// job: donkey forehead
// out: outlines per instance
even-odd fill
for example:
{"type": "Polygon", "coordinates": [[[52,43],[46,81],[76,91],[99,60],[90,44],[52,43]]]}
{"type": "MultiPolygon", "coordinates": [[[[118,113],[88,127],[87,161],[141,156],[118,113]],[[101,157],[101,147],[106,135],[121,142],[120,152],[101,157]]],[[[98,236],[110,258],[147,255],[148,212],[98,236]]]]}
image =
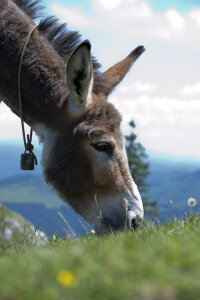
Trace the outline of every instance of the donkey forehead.
{"type": "Polygon", "coordinates": [[[82,135],[90,134],[103,135],[115,135],[119,136],[119,134],[121,135],[120,127],[121,123],[121,116],[117,110],[116,110],[112,104],[101,100],[90,107],[81,122],[75,127],[74,132],[74,133],[82,135]]]}

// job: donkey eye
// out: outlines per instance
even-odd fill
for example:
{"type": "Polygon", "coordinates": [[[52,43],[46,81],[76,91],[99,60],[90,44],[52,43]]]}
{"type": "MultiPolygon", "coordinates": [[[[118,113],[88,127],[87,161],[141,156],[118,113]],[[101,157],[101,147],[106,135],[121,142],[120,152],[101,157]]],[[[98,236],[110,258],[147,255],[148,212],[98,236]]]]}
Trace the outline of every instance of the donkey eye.
{"type": "Polygon", "coordinates": [[[100,143],[96,143],[91,145],[98,151],[105,152],[112,152],[113,150],[112,145],[108,143],[102,142],[100,143]]]}

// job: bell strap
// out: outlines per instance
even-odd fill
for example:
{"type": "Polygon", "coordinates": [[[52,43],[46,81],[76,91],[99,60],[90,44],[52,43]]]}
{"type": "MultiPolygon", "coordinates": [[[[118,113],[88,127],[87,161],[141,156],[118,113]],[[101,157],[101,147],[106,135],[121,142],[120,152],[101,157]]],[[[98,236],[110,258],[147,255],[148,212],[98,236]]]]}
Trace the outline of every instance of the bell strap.
{"type": "Polygon", "coordinates": [[[22,101],[21,82],[21,75],[22,63],[26,49],[32,34],[37,27],[37,25],[34,25],[29,32],[24,45],[20,58],[19,66],[18,71],[18,92],[19,108],[21,123],[23,138],[25,150],[25,152],[28,151],[33,155],[35,165],[37,165],[37,159],[34,153],[33,152],[34,147],[32,144],[32,134],[33,132],[31,127],[30,132],[31,133],[27,135],[27,140],[26,137],[24,123],[23,114],[22,101]]]}

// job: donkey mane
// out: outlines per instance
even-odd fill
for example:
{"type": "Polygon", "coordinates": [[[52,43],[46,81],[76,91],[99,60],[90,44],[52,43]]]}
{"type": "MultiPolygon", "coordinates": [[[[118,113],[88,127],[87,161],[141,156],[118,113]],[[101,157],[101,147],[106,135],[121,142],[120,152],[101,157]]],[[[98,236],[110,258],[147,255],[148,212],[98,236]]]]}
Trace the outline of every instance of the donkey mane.
{"type": "MultiPolygon", "coordinates": [[[[36,19],[40,19],[37,29],[48,41],[52,45],[54,49],[64,61],[66,63],[67,63],[71,55],[74,51],[81,43],[81,36],[78,31],[72,31],[67,29],[67,23],[60,23],[58,19],[54,16],[50,16],[44,17],[43,9],[46,8],[41,5],[41,0],[13,0],[18,7],[27,15],[34,21],[36,19]]],[[[103,91],[107,92],[107,90],[110,90],[110,84],[104,74],[99,71],[101,64],[97,61],[95,57],[92,57],[93,68],[94,76],[94,81],[93,92],[97,94],[103,91]]]]}

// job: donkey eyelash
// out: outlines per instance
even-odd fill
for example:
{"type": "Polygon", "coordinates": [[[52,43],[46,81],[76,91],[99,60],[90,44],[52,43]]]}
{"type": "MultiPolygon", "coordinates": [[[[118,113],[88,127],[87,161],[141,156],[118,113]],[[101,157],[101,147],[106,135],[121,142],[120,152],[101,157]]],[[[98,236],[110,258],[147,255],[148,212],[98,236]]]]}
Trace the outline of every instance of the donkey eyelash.
{"type": "Polygon", "coordinates": [[[100,152],[102,152],[111,153],[109,154],[113,153],[114,149],[114,145],[112,143],[108,142],[106,142],[102,141],[102,142],[91,143],[91,146],[96,150],[100,152]]]}

